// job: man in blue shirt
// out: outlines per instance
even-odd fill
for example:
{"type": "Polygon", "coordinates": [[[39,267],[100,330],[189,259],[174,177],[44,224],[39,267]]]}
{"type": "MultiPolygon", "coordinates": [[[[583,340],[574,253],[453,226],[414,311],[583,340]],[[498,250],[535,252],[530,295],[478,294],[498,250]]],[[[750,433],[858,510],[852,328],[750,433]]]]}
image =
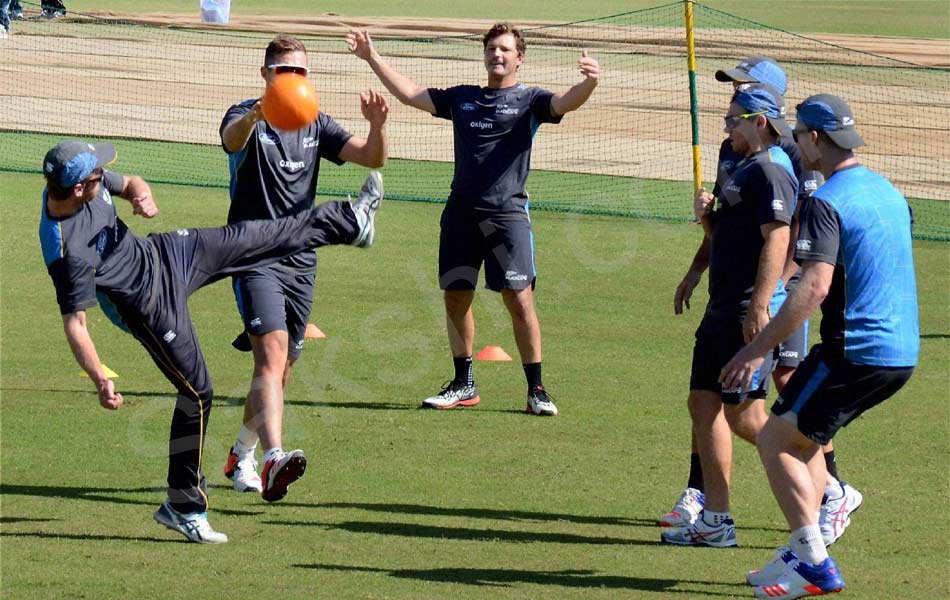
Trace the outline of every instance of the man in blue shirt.
{"type": "MultiPolygon", "coordinates": [[[[850,523],[850,514],[859,508],[863,499],[862,494],[852,486],[839,480],[834,445],[830,443],[822,450],[829,476],[821,508],[821,527],[826,544],[835,543],[850,523]]],[[[702,467],[696,447],[695,435],[693,436],[688,483],[672,510],[660,519],[659,524],[666,527],[680,527],[693,523],[701,513],[705,500],[702,467]]],[[[735,68],[716,71],[716,81],[731,83],[734,89],[741,84],[757,82],[770,85],[784,96],[788,82],[784,71],[773,59],[754,55],[742,60],[735,68]]],[[[781,391],[807,353],[808,321],[776,348],[776,364],[772,377],[777,393],[781,391]]],[[[797,213],[803,202],[825,180],[819,171],[804,168],[797,146],[791,137],[781,136],[777,143],[789,157],[799,182],[799,192],[789,238],[794,240],[798,230],[797,213]]],[[[674,314],[682,314],[684,305],[689,309],[689,300],[709,263],[709,234],[708,230],[686,274],[676,289],[674,300],[674,314]]],[[[720,196],[723,187],[744,157],[734,150],[731,139],[727,137],[720,146],[716,181],[712,194],[700,189],[696,200],[709,203],[720,196]]],[[[778,287],[773,297],[769,314],[776,314],[787,294],[799,281],[799,269],[793,258],[794,247],[790,245],[785,267],[778,287]]],[[[717,427],[725,428],[726,422],[720,421],[717,427]]],[[[752,398],[760,395],[761,391],[753,391],[752,398]]],[[[755,443],[750,430],[749,443],[755,443]]],[[[709,230],[709,225],[704,218],[704,227],[709,230]]]]}
{"type": "Polygon", "coordinates": [[[423,406],[440,409],[476,405],[480,400],[472,371],[474,328],[472,305],[479,272],[484,262],[486,287],[501,294],[511,318],[528,386],[527,413],[554,416],[559,411],[541,382],[541,335],[532,295],[536,280],[533,239],[525,183],[528,175],[533,137],[541,123],[558,123],[565,114],[584,105],[596,86],[600,73],[599,64],[584,51],[578,65],[585,79],[562,94],[518,84],[518,70],[525,59],[525,42],[520,30],[507,23],[498,23],[483,36],[483,58],[488,77],[488,86],[463,85],[445,89],[423,88],[388,65],[375,50],[367,32],[351,32],[346,38],[351,51],[368,63],[382,82],[402,103],[453,122],[455,169],[451,192],[442,215],[439,254],[439,284],[444,293],[448,334],[456,375],[438,394],[423,400],[423,406]]]}
{"type": "MultiPolygon", "coordinates": [[[[264,500],[271,502],[284,498],[290,485],[305,472],[306,460],[303,450],[282,451],[282,421],[284,392],[294,364],[301,354],[312,305],[318,255],[311,248],[274,263],[233,277],[233,287],[245,330],[234,343],[240,349],[253,352],[253,378],[245,403],[243,421],[223,469],[237,491],[260,492],[264,500]],[[258,440],[262,441],[264,466],[259,476],[255,454],[258,440]]],[[[322,160],[339,165],[349,162],[372,168],[382,167],[387,157],[387,103],[381,94],[366,92],[360,95],[361,112],[369,123],[369,132],[366,138],[351,135],[330,116],[321,111],[314,122],[292,132],[273,128],[264,120],[259,97],[230,106],[219,128],[223,147],[228,154],[231,178],[228,223],[257,219],[274,219],[294,215],[313,207],[322,160]]],[[[277,75],[292,73],[307,77],[309,70],[306,48],[298,39],[280,34],[267,45],[260,73],[266,85],[277,75]]]]}
{"type": "Polygon", "coordinates": [[[765,418],[763,402],[773,364],[766,364],[750,390],[722,386],[718,380],[720,369],[739,348],[768,322],[770,302],[779,282],[788,250],[789,232],[799,184],[788,156],[776,143],[780,136],[791,131],[784,120],[785,108],[783,98],[771,85],[748,83],[737,86],[725,118],[725,132],[729,135],[733,149],[743,157],[721,189],[717,211],[705,216],[712,227],[709,245],[709,301],[697,332],[693,355],[688,402],[697,448],[702,462],[706,505],[695,522],[661,533],[663,543],[728,547],[736,545],[735,525],[729,511],[729,481],[731,469],[731,432],[753,441],[765,418]],[[729,428],[721,426],[724,418],[729,428]]]}
{"type": "Polygon", "coordinates": [[[773,491],[791,530],[789,545],[778,549],[774,560],[746,577],[758,597],[796,598],[839,591],[845,584],[833,560],[828,556],[816,517],[826,474],[820,450],[841,428],[897,392],[908,381],[917,363],[919,350],[919,323],[912,246],[910,210],[905,198],[887,179],[861,165],[852,150],[864,144],[856,129],[854,113],[841,98],[820,93],[798,105],[795,135],[806,165],[820,169],[827,180],[803,207],[795,257],[802,266],[801,281],[773,320],[724,367],[720,378],[723,385],[747,387],[769,350],[803,322],[820,304],[822,311],[821,338],[783,390],[756,442],[773,491]]]}
{"type": "Polygon", "coordinates": [[[328,202],[289,218],[241,222],[220,228],[186,229],[139,238],[117,216],[113,195],[131,200],[133,213],[149,218],[158,213],[148,185],[142,178],[125,176],[105,169],[117,156],[112,144],[93,144],[69,139],[49,150],[42,165],[47,184],[43,194],[39,232],[42,252],[62,316],[67,340],[76,359],[97,388],[100,405],[115,411],[124,400],[104,371],[87,328],[86,310],[98,304],[113,323],[136,338],[148,351],[156,365],[178,392],[170,433],[166,500],[155,514],[156,521],[198,543],[227,543],[227,536],[212,529],[207,519],[207,488],[201,462],[213,392],[210,376],[192,323],[187,300],[198,289],[231,274],[269,264],[306,249],[333,244],[371,245],[374,227],[373,218],[381,200],[374,186],[364,187],[357,202],[328,202]]]}

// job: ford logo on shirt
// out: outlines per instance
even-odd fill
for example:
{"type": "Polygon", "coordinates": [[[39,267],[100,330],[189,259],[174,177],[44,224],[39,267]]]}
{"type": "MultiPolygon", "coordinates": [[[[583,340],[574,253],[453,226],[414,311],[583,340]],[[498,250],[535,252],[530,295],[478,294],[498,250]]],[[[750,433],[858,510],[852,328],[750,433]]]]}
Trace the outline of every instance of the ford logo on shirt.
{"type": "Polygon", "coordinates": [[[268,132],[263,132],[258,135],[259,142],[266,145],[277,145],[280,139],[275,135],[268,132]]]}
{"type": "Polygon", "coordinates": [[[107,243],[108,237],[108,230],[104,228],[100,232],[97,240],[96,247],[96,251],[98,255],[102,255],[105,249],[107,243]]]}
{"type": "Polygon", "coordinates": [[[473,103],[469,102],[464,103],[460,105],[460,110],[465,111],[473,111],[477,110],[477,105],[473,103]]]}

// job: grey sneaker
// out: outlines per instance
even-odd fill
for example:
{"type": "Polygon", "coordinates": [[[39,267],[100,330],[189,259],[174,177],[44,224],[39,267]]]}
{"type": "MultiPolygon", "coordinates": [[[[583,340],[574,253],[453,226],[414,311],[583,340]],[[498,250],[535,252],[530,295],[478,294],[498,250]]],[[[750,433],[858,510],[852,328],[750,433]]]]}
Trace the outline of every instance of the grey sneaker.
{"type": "Polygon", "coordinates": [[[370,172],[360,191],[358,198],[352,205],[359,227],[359,232],[352,244],[358,247],[367,248],[371,246],[374,240],[374,218],[383,198],[383,182],[381,173],[375,170],[370,172]]]}
{"type": "Polygon", "coordinates": [[[442,409],[449,409],[459,406],[472,406],[476,405],[480,402],[480,398],[477,388],[474,384],[468,385],[461,381],[453,380],[443,386],[442,390],[434,396],[424,399],[422,405],[427,408],[442,409]]]}
{"type": "Polygon", "coordinates": [[[737,546],[737,542],[734,521],[730,518],[725,520],[717,526],[708,525],[701,516],[693,524],[677,529],[661,532],[661,541],[668,544],[692,546],[731,547],[737,546]]]}
{"type": "Polygon", "coordinates": [[[213,530],[209,524],[206,512],[198,513],[181,513],[172,508],[166,500],[154,514],[154,518],[159,524],[183,534],[191,542],[207,544],[217,544],[229,542],[227,535],[213,530]]]}

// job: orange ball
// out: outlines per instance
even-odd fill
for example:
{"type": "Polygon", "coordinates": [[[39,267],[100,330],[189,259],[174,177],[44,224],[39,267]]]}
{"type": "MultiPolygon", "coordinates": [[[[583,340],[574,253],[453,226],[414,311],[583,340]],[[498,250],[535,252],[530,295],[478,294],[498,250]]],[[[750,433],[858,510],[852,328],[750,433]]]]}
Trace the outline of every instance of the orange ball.
{"type": "Polygon", "coordinates": [[[275,76],[267,86],[262,101],[262,111],[267,122],[273,127],[285,130],[296,130],[304,127],[316,119],[319,108],[319,99],[314,87],[306,77],[293,73],[283,73],[275,76]]]}

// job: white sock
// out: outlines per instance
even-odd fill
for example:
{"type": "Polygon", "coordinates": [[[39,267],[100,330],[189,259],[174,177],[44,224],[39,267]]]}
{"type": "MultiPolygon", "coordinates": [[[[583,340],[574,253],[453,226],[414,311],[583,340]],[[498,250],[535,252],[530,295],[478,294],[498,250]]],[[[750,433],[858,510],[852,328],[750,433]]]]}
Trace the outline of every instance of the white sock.
{"type": "Polygon", "coordinates": [[[238,456],[239,461],[243,459],[249,455],[253,455],[257,445],[259,438],[258,434],[254,431],[248,429],[246,425],[242,423],[234,447],[234,451],[238,456]]]}
{"type": "Polygon", "coordinates": [[[711,526],[717,526],[730,517],[730,513],[728,511],[724,512],[717,512],[705,510],[704,509],[702,518],[705,524],[711,526]]]}
{"type": "Polygon", "coordinates": [[[815,524],[799,528],[791,533],[789,546],[799,559],[807,563],[814,565],[822,563],[828,556],[822,537],[819,525],[815,524]]]}
{"type": "Polygon", "coordinates": [[[836,499],[840,497],[845,493],[839,481],[830,475],[828,475],[828,480],[823,493],[830,499],[836,499]]]}
{"type": "Polygon", "coordinates": [[[275,447],[267,450],[266,451],[263,458],[265,463],[271,460],[278,459],[283,456],[284,453],[281,447],[275,447]]]}

